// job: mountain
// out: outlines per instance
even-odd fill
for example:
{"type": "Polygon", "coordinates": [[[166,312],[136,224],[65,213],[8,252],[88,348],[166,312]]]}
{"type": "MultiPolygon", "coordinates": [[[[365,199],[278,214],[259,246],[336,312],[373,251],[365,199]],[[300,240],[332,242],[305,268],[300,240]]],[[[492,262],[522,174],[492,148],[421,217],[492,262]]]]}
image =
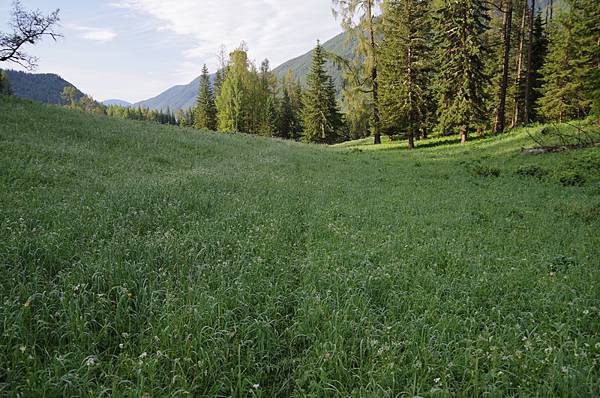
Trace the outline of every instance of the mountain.
{"type": "Polygon", "coordinates": [[[6,72],[12,88],[14,95],[21,98],[45,103],[62,105],[67,103],[60,97],[65,87],[75,87],[77,94],[79,98],[85,95],[72,84],[55,74],[35,74],[11,70],[7,70],[6,72]]]}
{"type": "Polygon", "coordinates": [[[173,110],[190,108],[194,106],[198,92],[200,83],[200,76],[188,84],[175,86],[153,98],[136,103],[131,106],[136,107],[145,107],[156,110],[167,110],[167,108],[173,110]]]}
{"type": "MultiPolygon", "coordinates": [[[[200,83],[200,76],[188,84],[175,86],[153,98],[136,103],[132,107],[147,107],[151,109],[164,110],[168,108],[172,110],[181,109],[186,109],[194,106],[200,83]]],[[[305,54],[290,60],[282,64],[273,70],[274,74],[281,79],[286,75],[288,70],[291,70],[295,78],[299,79],[304,84],[311,65],[313,49],[305,54]]],[[[356,44],[353,42],[346,46],[345,34],[343,33],[336,36],[323,44],[323,48],[330,52],[349,58],[353,53],[356,44]]],[[[333,76],[338,91],[342,88],[342,73],[333,64],[328,64],[327,68],[329,73],[333,76]]]]}
{"type": "Polygon", "coordinates": [[[102,104],[107,106],[114,105],[125,107],[130,107],[132,104],[126,101],[118,99],[111,99],[103,101],[102,100],[102,104]]]}

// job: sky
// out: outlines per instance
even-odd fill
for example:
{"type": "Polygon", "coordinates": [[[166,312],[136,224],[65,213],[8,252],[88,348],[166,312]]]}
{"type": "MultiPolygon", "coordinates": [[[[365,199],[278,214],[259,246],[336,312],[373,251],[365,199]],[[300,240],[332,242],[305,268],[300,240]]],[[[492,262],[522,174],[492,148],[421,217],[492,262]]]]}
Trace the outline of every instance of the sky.
{"type": "MultiPolygon", "coordinates": [[[[25,47],[26,52],[39,58],[37,73],[56,73],[97,100],[118,99],[134,102],[150,98],[177,84],[186,84],[198,76],[204,63],[214,72],[218,63],[217,55],[222,46],[230,52],[244,41],[248,44],[250,58],[258,63],[267,57],[273,67],[310,50],[318,39],[325,41],[341,32],[340,23],[332,16],[330,0],[79,0],[20,0],[25,9],[39,9],[48,13],[59,7],[61,20],[59,30],[64,36],[56,42],[47,39],[35,46],[25,47]]],[[[0,31],[6,31],[11,7],[11,0],[0,0],[0,31]]],[[[15,64],[0,63],[1,68],[23,70],[15,64]]]]}

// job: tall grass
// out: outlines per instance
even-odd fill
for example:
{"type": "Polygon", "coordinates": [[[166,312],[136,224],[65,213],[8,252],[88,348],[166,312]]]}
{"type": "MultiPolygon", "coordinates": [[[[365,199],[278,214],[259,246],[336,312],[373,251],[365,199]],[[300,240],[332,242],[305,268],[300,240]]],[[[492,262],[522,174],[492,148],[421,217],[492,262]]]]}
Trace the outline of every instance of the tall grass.
{"type": "Polygon", "coordinates": [[[238,135],[227,135],[103,118],[5,98],[0,100],[0,396],[385,396],[598,396],[600,392],[600,155],[597,148],[536,156],[521,156],[520,147],[530,145],[526,131],[458,146],[434,144],[410,153],[392,146],[373,151],[364,146],[327,148],[238,135]],[[569,172],[581,176],[581,183],[571,184],[560,179],[569,172]]]}

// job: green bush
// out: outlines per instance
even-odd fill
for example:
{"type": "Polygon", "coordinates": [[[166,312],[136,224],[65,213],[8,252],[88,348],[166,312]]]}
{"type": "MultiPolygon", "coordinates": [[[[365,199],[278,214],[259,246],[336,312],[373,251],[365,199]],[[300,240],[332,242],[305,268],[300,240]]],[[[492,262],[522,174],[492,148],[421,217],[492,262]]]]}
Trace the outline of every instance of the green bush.
{"type": "Polygon", "coordinates": [[[585,177],[580,173],[574,170],[569,169],[567,170],[558,171],[555,175],[556,180],[564,186],[582,186],[585,182],[585,177]]]}
{"type": "Polygon", "coordinates": [[[544,178],[548,175],[548,171],[545,169],[537,165],[524,165],[517,168],[515,174],[525,177],[532,177],[540,179],[544,178]]]}

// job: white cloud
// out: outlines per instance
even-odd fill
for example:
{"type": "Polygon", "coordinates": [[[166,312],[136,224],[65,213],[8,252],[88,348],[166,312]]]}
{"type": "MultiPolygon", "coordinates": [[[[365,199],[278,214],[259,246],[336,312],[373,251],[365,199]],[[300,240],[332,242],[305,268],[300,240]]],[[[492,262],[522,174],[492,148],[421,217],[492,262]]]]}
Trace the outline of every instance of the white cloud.
{"type": "Polygon", "coordinates": [[[213,69],[216,65],[219,46],[224,45],[229,50],[234,49],[243,41],[248,43],[251,58],[261,60],[268,57],[274,66],[307,51],[315,45],[317,39],[325,41],[340,31],[339,24],[333,17],[331,11],[331,2],[327,0],[221,0],[217,2],[205,0],[114,0],[109,5],[115,7],[129,9],[151,16],[157,20],[156,30],[168,30],[191,38],[198,44],[182,53],[183,59],[208,63],[213,69]]]}
{"type": "Polygon", "coordinates": [[[105,43],[114,40],[119,35],[110,29],[93,27],[74,25],[68,25],[67,28],[77,31],[81,32],[81,36],[83,39],[105,43]]]}

